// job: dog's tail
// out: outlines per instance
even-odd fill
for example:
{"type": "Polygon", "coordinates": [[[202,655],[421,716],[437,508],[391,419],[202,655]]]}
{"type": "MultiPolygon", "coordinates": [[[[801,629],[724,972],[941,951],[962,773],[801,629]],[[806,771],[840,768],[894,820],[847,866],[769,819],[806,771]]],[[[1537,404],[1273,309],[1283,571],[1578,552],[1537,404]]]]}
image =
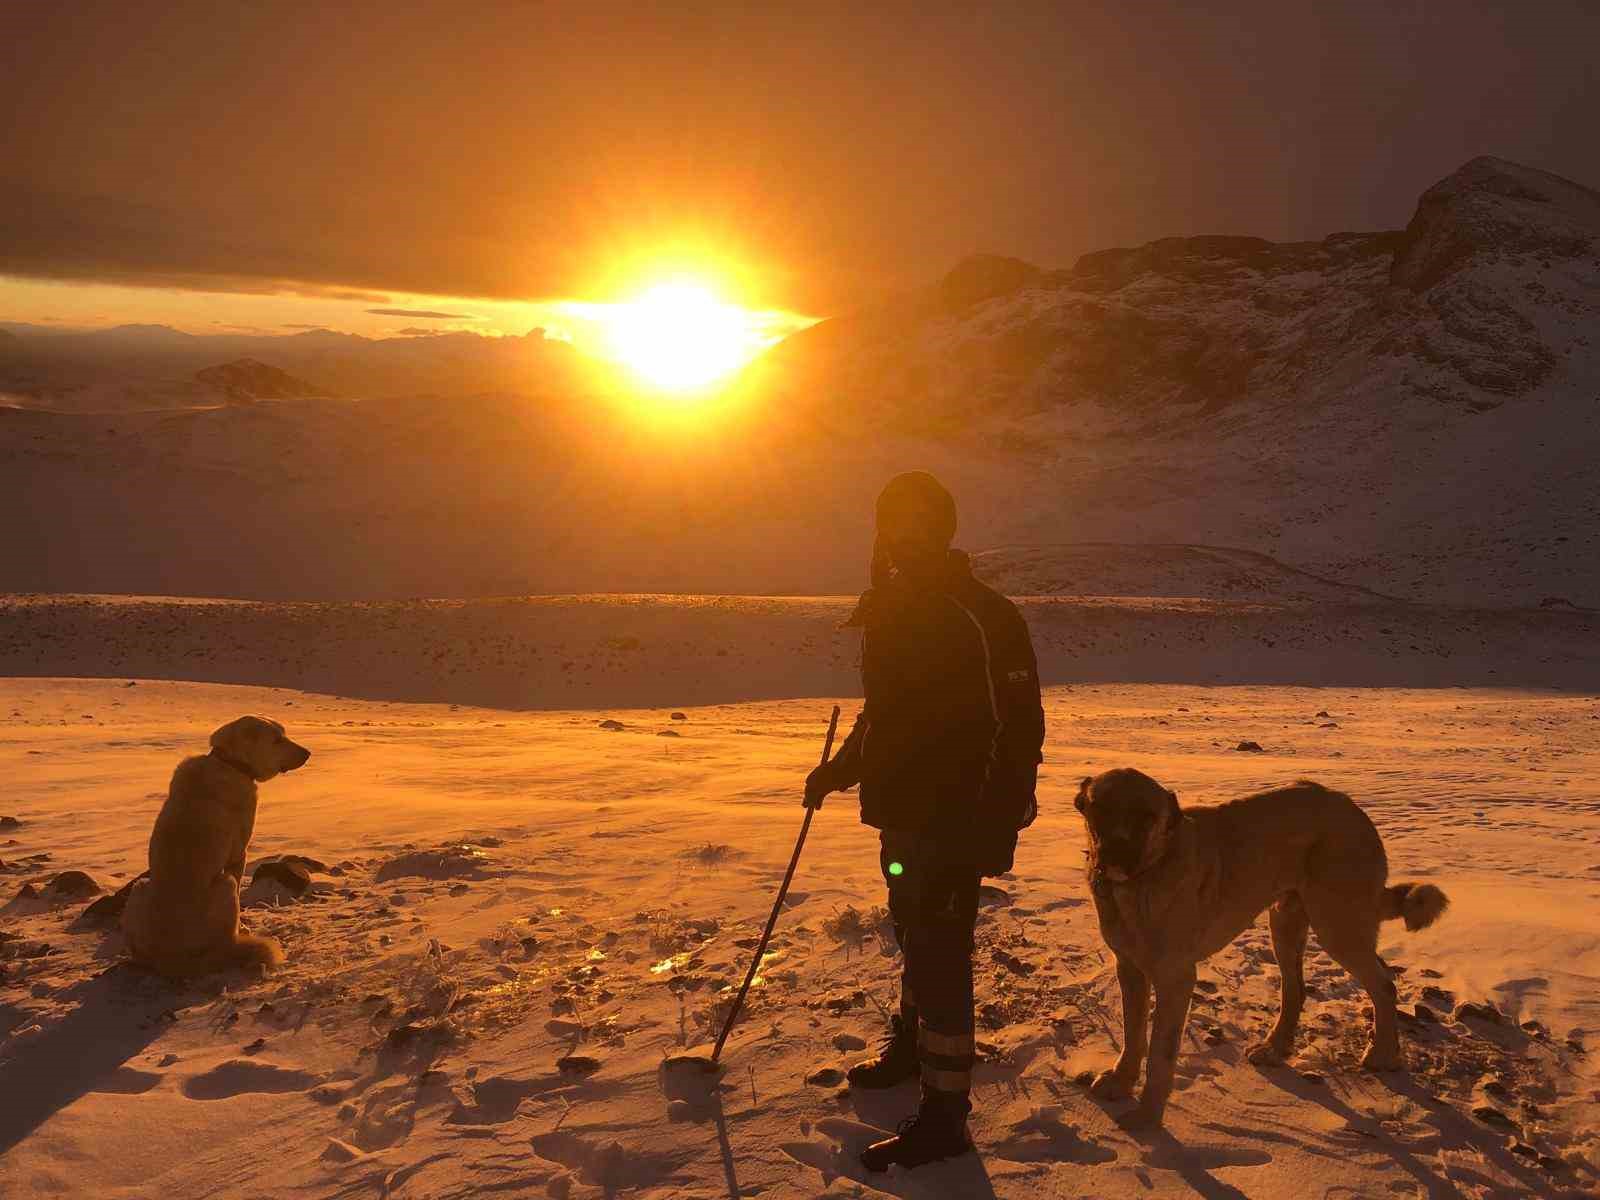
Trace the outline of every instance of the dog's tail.
{"type": "Polygon", "coordinates": [[[240,966],[252,966],[257,965],[269,967],[281,965],[285,960],[283,947],[274,939],[240,930],[235,935],[233,943],[225,956],[229,965],[240,966]]]}
{"type": "Polygon", "coordinates": [[[173,950],[158,946],[145,952],[130,938],[131,957],[137,962],[171,979],[185,979],[237,967],[263,966],[270,967],[281,965],[286,959],[281,944],[274,939],[241,931],[236,932],[233,940],[199,955],[173,950]]]}
{"type": "Polygon", "coordinates": [[[1449,900],[1443,891],[1434,885],[1405,882],[1387,887],[1383,892],[1382,920],[1403,919],[1408,931],[1417,931],[1429,927],[1443,915],[1449,906],[1449,900]]]}

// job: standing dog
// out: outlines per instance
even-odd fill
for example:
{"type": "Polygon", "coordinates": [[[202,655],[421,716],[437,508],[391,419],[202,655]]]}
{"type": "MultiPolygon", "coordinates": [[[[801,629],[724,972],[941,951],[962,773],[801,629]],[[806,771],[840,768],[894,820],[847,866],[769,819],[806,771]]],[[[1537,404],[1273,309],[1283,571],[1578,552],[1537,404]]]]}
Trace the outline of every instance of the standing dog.
{"type": "Polygon", "coordinates": [[[1091,1090],[1108,1099],[1129,1095],[1149,1049],[1148,1075],[1131,1123],[1159,1126],[1173,1083],[1174,1067],[1200,961],[1224,948],[1270,906],[1271,939],[1281,974],[1281,1009],[1269,1037],[1249,1054],[1258,1065],[1280,1062],[1290,1054],[1305,996],[1302,962],[1309,927],[1316,930],[1321,946],[1361,984],[1372,1000],[1375,1029],[1361,1065],[1373,1070],[1403,1067],[1396,1026],[1394,986],[1376,951],[1379,922],[1402,918],[1410,931],[1428,927],[1449,904],[1443,892],[1429,884],[1387,884],[1387,859],[1380,836],[1368,816],[1347,796],[1307,781],[1214,806],[1179,807],[1177,796],[1137,770],[1122,768],[1083,780],[1075,802],[1089,829],[1088,874],[1103,936],[1115,955],[1124,1019],[1124,1046],[1115,1066],[1097,1076],[1091,1090]],[[1154,1031],[1146,1031],[1151,986],[1155,991],[1154,1031]]]}
{"type": "Polygon", "coordinates": [[[188,976],[237,965],[275,965],[283,960],[282,947],[274,940],[239,930],[239,888],[257,807],[257,783],[304,765],[311,752],[287,739],[279,722],[245,715],[212,733],[210,754],[186,758],[175,771],[149,843],[149,874],[132,886],[121,921],[133,959],[167,976],[188,976]]]}

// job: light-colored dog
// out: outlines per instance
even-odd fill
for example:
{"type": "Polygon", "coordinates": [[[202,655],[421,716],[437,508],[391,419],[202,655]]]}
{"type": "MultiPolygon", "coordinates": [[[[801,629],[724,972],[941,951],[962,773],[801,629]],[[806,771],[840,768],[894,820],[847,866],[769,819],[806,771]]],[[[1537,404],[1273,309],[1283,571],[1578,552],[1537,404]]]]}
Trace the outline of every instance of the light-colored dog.
{"type": "Polygon", "coordinates": [[[1375,1027],[1362,1066],[1379,1070],[1403,1067],[1396,1024],[1395,988],[1376,950],[1379,922],[1401,918],[1412,931],[1437,921],[1449,903],[1441,890],[1429,884],[1387,884],[1387,859],[1380,836],[1369,817],[1347,796],[1307,781],[1214,806],[1179,807],[1177,796],[1137,770],[1122,768],[1083,780],[1075,802],[1089,829],[1089,881],[1104,938],[1115,955],[1124,1017],[1124,1045],[1116,1064],[1096,1077],[1091,1090],[1108,1099],[1130,1094],[1148,1048],[1147,1078],[1130,1124],[1159,1125],[1172,1088],[1175,1062],[1196,979],[1196,964],[1228,945],[1269,906],[1272,943],[1281,974],[1281,1011],[1266,1041],[1250,1051],[1252,1063],[1279,1063],[1290,1054],[1305,995],[1302,960],[1309,928],[1315,929],[1321,946],[1361,984],[1372,1000],[1375,1027]],[[1153,1030],[1147,1030],[1151,986],[1156,994],[1153,1030]]]}
{"type": "Polygon", "coordinates": [[[304,765],[311,752],[287,739],[279,722],[247,715],[219,728],[210,736],[211,753],[185,759],[175,771],[149,843],[149,875],[131,888],[121,922],[133,959],[167,976],[190,976],[237,965],[275,965],[283,960],[282,946],[272,939],[240,931],[239,887],[257,808],[257,783],[304,765]]]}

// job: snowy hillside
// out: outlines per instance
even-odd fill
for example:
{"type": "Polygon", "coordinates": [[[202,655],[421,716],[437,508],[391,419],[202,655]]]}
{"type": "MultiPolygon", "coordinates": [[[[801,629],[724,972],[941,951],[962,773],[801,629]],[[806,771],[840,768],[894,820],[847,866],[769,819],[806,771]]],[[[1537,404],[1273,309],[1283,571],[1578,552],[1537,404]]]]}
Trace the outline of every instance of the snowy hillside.
{"type": "Polygon", "coordinates": [[[1088,254],[1068,271],[1044,272],[1010,260],[971,260],[928,292],[794,335],[763,364],[764,382],[847,437],[886,430],[988,444],[1009,454],[1034,483],[1010,532],[1016,541],[1200,542],[1241,546],[1376,589],[1451,602],[1534,603],[1554,595],[1592,604],[1600,599],[1600,524],[1600,195],[1566,180],[1497,159],[1478,158],[1427,191],[1405,231],[1332,235],[1320,242],[1280,245],[1241,236],[1164,239],[1139,248],[1088,254]]]}
{"type": "Polygon", "coordinates": [[[1379,604],[1389,599],[1376,592],[1322,578],[1292,568],[1265,555],[1227,548],[1191,545],[1090,543],[998,547],[972,556],[973,570],[983,581],[1006,594],[1018,597],[1056,595],[1100,596],[1195,597],[1237,601],[1294,600],[1346,605],[1379,604]]]}

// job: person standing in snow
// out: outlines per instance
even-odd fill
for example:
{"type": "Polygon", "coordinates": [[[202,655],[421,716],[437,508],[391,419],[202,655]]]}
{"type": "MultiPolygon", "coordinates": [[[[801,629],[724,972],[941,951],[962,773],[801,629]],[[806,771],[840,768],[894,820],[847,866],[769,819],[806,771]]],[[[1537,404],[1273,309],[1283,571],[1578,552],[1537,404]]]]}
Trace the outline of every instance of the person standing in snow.
{"type": "Polygon", "coordinates": [[[861,821],[880,830],[880,864],[888,887],[890,912],[903,957],[900,1007],[879,1054],[847,1074],[853,1087],[884,1088],[921,1076],[921,1105],[895,1136],[868,1147],[861,1159],[871,1171],[897,1164],[911,1167],[964,1153],[972,1147],[966,1129],[974,1055],[973,951],[980,879],[1010,870],[1018,832],[1036,816],[1035,789],[1045,729],[1036,660],[1026,624],[1013,604],[973,578],[966,554],[950,548],[958,524],[954,498],[932,475],[917,470],[892,478],[877,499],[871,584],[847,624],[862,629],[863,708],[840,751],[808,776],[804,804],[819,808],[827,794],[860,784],[861,821]]]}

